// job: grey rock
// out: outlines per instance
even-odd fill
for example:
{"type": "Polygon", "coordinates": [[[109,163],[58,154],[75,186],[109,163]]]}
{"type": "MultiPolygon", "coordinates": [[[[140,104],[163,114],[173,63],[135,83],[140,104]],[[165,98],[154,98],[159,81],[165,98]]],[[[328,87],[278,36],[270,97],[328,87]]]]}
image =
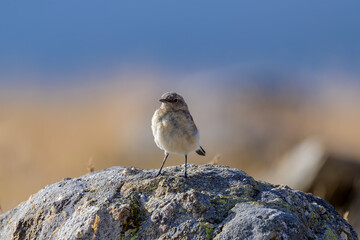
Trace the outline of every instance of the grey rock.
{"type": "Polygon", "coordinates": [[[0,239],[358,239],[355,231],[336,211],[330,204],[320,198],[283,186],[275,186],[268,183],[257,181],[240,170],[222,166],[208,165],[190,165],[187,179],[183,178],[183,166],[166,167],[162,176],[154,178],[158,170],[143,170],[135,168],[116,167],[93,173],[74,179],[67,178],[44,188],[14,209],[0,216],[0,239]]]}

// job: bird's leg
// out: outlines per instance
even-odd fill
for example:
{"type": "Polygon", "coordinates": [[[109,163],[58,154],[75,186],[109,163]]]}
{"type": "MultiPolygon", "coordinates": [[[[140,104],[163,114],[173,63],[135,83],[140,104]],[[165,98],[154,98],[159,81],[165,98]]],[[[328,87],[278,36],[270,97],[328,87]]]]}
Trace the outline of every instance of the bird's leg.
{"type": "Polygon", "coordinates": [[[158,173],[155,177],[159,176],[161,173],[161,171],[165,163],[167,158],[169,155],[169,153],[165,152],[165,157],[163,161],[160,169],[158,173]]]}
{"type": "Polygon", "coordinates": [[[184,177],[187,178],[187,154],[185,154],[185,173],[184,177]]]}

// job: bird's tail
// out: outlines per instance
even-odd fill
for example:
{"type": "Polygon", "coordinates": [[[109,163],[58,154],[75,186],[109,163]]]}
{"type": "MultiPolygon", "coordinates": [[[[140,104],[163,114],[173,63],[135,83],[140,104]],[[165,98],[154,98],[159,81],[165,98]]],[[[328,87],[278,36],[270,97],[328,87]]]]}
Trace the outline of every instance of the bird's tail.
{"type": "Polygon", "coordinates": [[[205,150],[200,146],[200,147],[197,151],[196,149],[196,153],[202,156],[205,156],[206,154],[205,150]]]}

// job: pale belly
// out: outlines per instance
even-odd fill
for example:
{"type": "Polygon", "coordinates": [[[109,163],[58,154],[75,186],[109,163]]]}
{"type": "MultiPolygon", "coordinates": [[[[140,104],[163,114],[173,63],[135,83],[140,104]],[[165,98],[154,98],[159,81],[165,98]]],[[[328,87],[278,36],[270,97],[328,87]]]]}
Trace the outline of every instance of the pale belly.
{"type": "Polygon", "coordinates": [[[157,119],[153,119],[152,124],[152,129],[154,137],[155,142],[159,148],[169,153],[172,153],[184,155],[194,151],[199,148],[199,136],[198,131],[194,132],[182,125],[178,123],[172,124],[168,120],[158,121],[157,119]]]}

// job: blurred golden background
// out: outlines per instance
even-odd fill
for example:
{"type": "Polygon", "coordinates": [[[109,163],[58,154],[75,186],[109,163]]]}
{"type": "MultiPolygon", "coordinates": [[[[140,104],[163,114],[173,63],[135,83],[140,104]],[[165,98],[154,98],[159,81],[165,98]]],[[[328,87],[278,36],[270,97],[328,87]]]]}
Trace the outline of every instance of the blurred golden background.
{"type": "MultiPolygon", "coordinates": [[[[188,162],[192,164],[215,163],[241,169],[258,179],[278,184],[287,184],[297,189],[313,193],[331,202],[359,232],[360,226],[360,80],[360,30],[355,24],[360,21],[355,3],[344,3],[340,6],[331,0],[326,7],[317,2],[311,7],[304,3],[289,4],[285,2],[278,6],[268,3],[216,3],[212,1],[200,12],[183,3],[146,3],[141,9],[133,3],[99,3],[79,1],[19,5],[4,2],[0,8],[0,93],[0,213],[9,210],[45,186],[67,177],[77,177],[87,173],[115,166],[134,166],[140,168],[159,168],[164,154],[153,141],[150,125],[152,114],[160,104],[158,100],[165,91],[176,91],[184,96],[200,132],[202,145],[207,153],[206,158],[191,154],[188,162]]],[[[171,155],[165,166],[183,164],[183,157],[171,155]]],[[[203,3],[193,3],[203,8],[203,3]]]]}

